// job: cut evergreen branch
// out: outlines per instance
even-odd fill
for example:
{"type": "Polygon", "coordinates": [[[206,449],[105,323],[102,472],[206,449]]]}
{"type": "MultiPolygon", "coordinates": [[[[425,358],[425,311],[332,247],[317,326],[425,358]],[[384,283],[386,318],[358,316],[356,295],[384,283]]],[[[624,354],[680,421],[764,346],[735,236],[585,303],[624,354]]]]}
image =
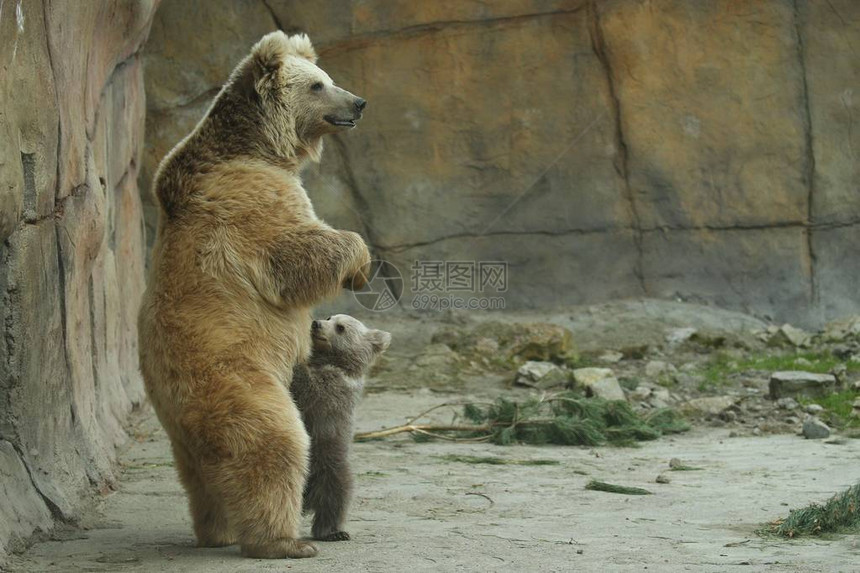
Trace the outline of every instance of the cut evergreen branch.
{"type": "Polygon", "coordinates": [[[689,426],[678,413],[670,409],[655,410],[644,417],[636,414],[625,401],[608,401],[597,398],[584,398],[571,390],[517,401],[501,398],[491,403],[441,404],[409,419],[407,424],[390,428],[355,434],[355,440],[360,441],[385,438],[407,432],[420,441],[437,438],[453,441],[488,441],[495,444],[506,445],[514,443],[594,446],[607,444],[616,445],[632,445],[639,441],[653,440],[663,435],[687,431],[689,426]],[[445,407],[462,406],[461,423],[443,424],[419,424],[418,420],[433,411],[445,407]]]}
{"type": "Polygon", "coordinates": [[[831,533],[844,533],[860,531],[860,482],[847,490],[835,495],[822,505],[814,503],[806,507],[791,511],[788,517],[772,523],[764,532],[790,538],[805,536],[813,536],[831,533]]]}
{"type": "Polygon", "coordinates": [[[589,490],[606,492],[619,494],[634,495],[651,495],[652,492],[642,488],[617,485],[595,480],[591,480],[586,484],[585,489],[589,490]]]}

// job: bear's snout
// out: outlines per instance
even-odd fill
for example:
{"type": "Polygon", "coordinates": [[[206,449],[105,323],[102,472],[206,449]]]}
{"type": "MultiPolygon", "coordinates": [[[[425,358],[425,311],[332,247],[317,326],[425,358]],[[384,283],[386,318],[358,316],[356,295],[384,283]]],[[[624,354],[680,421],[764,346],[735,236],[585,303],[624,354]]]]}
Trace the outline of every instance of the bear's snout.
{"type": "Polygon", "coordinates": [[[354,101],[354,105],[356,112],[360,117],[368,102],[364,99],[359,97],[354,101]]]}
{"type": "Polygon", "coordinates": [[[312,331],[316,331],[319,330],[320,326],[320,325],[319,321],[315,320],[313,320],[311,324],[311,327],[312,331]]]}

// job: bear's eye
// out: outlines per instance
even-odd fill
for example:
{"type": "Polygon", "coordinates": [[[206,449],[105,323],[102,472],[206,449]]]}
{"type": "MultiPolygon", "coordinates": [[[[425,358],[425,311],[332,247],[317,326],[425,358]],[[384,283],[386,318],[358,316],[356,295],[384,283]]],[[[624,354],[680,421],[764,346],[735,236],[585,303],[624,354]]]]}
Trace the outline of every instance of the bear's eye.
{"type": "Polygon", "coordinates": [[[311,90],[315,92],[319,92],[323,90],[323,86],[324,87],[322,82],[317,82],[313,84],[312,83],[311,90]]]}
{"type": "Polygon", "coordinates": [[[343,325],[339,324],[336,327],[336,329],[337,333],[341,333],[345,332],[345,328],[343,325]]]}

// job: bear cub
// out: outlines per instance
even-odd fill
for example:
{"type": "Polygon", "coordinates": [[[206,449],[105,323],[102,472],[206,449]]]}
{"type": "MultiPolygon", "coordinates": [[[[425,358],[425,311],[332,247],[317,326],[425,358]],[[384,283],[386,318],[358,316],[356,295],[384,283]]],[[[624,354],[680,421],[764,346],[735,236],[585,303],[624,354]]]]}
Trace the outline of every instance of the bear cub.
{"type": "Polygon", "coordinates": [[[353,317],[340,314],[324,320],[314,320],[311,325],[312,353],[308,362],[296,367],[290,389],[311,440],[310,453],[310,469],[304,492],[303,509],[314,512],[312,531],[313,538],[322,541],[348,541],[351,537],[343,529],[353,489],[353,479],[349,464],[350,446],[353,440],[353,426],[354,410],[364,386],[364,378],[377,357],[388,348],[392,337],[388,332],[370,329],[353,317]]]}

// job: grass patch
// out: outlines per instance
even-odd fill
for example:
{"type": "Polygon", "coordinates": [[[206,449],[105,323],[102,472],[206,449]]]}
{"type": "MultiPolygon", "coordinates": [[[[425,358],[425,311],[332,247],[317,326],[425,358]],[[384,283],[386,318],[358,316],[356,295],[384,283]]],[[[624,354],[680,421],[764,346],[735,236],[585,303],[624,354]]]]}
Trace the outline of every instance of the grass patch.
{"type": "Polygon", "coordinates": [[[725,385],[732,374],[750,371],[764,371],[771,372],[791,370],[818,373],[829,373],[836,365],[845,364],[849,372],[860,372],[860,362],[852,361],[843,361],[832,355],[828,350],[824,352],[801,352],[793,354],[766,354],[739,359],[734,359],[724,353],[718,353],[701,372],[705,379],[699,386],[700,391],[706,389],[708,385],[719,387],[725,385]]]}
{"type": "Polygon", "coordinates": [[[513,459],[491,456],[475,456],[450,454],[440,457],[446,461],[473,464],[504,465],[539,466],[554,465],[560,465],[560,462],[556,460],[542,459],[527,460],[513,459]]]}
{"type": "Polygon", "coordinates": [[[652,492],[642,488],[617,485],[595,480],[591,480],[586,484],[585,489],[589,490],[606,492],[619,494],[634,495],[651,495],[652,492]]]}
{"type": "Polygon", "coordinates": [[[821,406],[825,409],[825,413],[822,417],[826,423],[843,428],[860,428],[860,418],[853,415],[853,403],[860,396],[860,392],[852,390],[845,390],[820,398],[800,398],[799,401],[802,405],[817,404],[821,406]]]}
{"type": "Polygon", "coordinates": [[[847,533],[860,531],[860,483],[834,496],[822,505],[818,504],[812,504],[806,507],[791,511],[788,517],[777,521],[772,524],[762,532],[788,538],[807,536],[814,536],[831,533],[847,533]]]}

